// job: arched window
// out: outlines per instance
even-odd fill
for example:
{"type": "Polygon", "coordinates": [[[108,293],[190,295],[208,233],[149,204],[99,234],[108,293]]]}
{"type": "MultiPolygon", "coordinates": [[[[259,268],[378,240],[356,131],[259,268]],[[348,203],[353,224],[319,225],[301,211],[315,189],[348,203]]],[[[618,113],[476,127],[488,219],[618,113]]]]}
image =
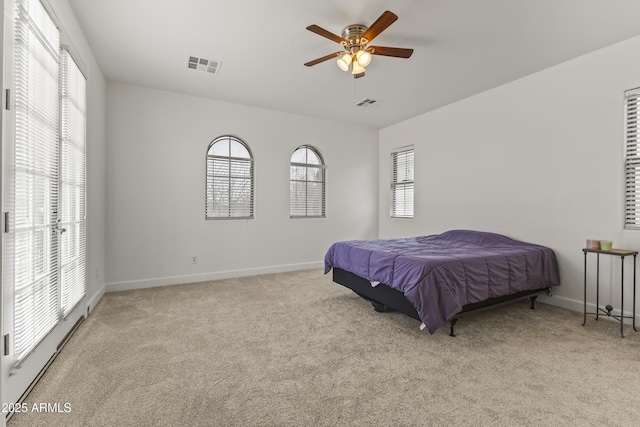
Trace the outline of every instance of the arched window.
{"type": "Polygon", "coordinates": [[[206,219],[253,219],[254,215],[253,199],[254,187],[254,167],[252,155],[247,144],[237,138],[230,136],[222,136],[211,142],[207,150],[206,203],[206,219]]]}
{"type": "Polygon", "coordinates": [[[297,148],[292,155],[290,167],[290,218],[325,217],[325,165],[322,157],[317,149],[308,145],[304,145],[297,148]]]}

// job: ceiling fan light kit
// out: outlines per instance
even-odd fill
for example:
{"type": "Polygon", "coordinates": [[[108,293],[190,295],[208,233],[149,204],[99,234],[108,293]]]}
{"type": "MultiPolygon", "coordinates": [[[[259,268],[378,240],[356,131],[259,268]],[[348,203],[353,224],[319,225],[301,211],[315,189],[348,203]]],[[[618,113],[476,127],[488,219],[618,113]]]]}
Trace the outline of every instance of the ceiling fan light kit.
{"type": "Polygon", "coordinates": [[[362,67],[357,61],[352,63],[352,74],[356,74],[361,73],[365,71],[365,69],[366,68],[362,67]]]}
{"type": "Polygon", "coordinates": [[[362,49],[356,53],[357,62],[360,66],[365,67],[369,65],[371,61],[372,56],[370,52],[366,50],[362,49]]]}
{"type": "Polygon", "coordinates": [[[337,59],[337,63],[340,69],[344,71],[348,71],[350,66],[352,62],[352,58],[350,54],[346,53],[337,59]]]}
{"type": "Polygon", "coordinates": [[[365,73],[365,69],[370,63],[373,55],[378,55],[404,58],[408,58],[413,54],[413,49],[372,46],[367,46],[372,40],[394,22],[398,19],[397,15],[389,11],[386,11],[369,27],[357,24],[345,27],[340,37],[316,25],[310,25],[306,29],[331,40],[342,45],[344,50],[308,62],[303,65],[308,66],[312,66],[325,61],[329,59],[337,57],[337,64],[340,69],[346,72],[350,71],[354,78],[364,77],[365,73]]]}

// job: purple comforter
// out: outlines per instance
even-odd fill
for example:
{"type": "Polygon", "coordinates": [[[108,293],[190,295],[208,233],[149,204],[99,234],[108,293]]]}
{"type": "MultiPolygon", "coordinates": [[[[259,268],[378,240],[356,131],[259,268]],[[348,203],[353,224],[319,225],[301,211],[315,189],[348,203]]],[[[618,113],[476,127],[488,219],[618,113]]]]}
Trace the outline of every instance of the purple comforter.
{"type": "Polygon", "coordinates": [[[499,234],[465,230],[453,230],[437,235],[370,241],[347,241],[334,243],[325,255],[325,274],[335,267],[355,274],[373,282],[380,282],[404,293],[405,297],[412,303],[420,317],[431,333],[451,319],[466,305],[527,290],[539,289],[560,285],[559,270],[554,252],[546,247],[515,240],[499,234]]]}

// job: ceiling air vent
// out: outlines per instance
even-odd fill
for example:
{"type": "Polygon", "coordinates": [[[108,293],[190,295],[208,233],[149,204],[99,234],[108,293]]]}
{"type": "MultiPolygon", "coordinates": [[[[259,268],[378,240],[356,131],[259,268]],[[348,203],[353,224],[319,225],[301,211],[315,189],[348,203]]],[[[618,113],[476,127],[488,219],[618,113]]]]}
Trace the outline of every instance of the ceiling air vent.
{"type": "Polygon", "coordinates": [[[217,61],[193,56],[188,56],[187,68],[197,70],[208,72],[214,74],[218,74],[221,65],[221,61],[217,61]]]}
{"type": "Polygon", "coordinates": [[[377,104],[379,104],[379,101],[367,98],[355,103],[355,106],[365,108],[371,107],[377,104]]]}

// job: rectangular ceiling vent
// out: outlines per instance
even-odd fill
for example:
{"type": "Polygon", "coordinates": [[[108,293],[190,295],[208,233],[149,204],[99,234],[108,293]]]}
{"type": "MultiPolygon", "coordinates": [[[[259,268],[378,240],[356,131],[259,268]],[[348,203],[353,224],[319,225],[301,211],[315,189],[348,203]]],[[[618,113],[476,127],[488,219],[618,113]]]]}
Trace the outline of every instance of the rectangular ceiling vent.
{"type": "Polygon", "coordinates": [[[219,70],[221,66],[221,61],[217,61],[193,56],[188,56],[188,60],[187,67],[190,69],[198,70],[214,74],[218,74],[219,70]]]}
{"type": "Polygon", "coordinates": [[[367,98],[364,99],[358,102],[355,102],[355,106],[357,107],[368,108],[373,106],[379,104],[379,101],[367,98]]]}

